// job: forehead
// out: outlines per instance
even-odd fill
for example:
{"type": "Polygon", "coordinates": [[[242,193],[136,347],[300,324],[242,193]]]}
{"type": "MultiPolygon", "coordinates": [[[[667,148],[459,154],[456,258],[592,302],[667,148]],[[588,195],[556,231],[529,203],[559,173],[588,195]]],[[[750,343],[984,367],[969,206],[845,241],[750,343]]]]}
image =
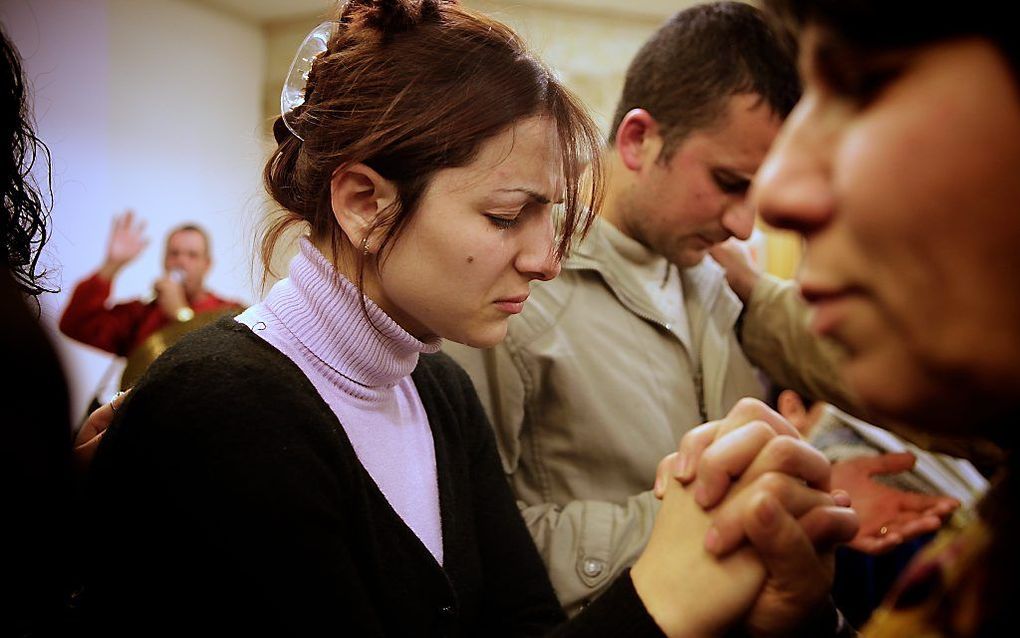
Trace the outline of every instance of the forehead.
{"type": "Polygon", "coordinates": [[[196,250],[203,251],[206,249],[204,236],[199,232],[194,230],[180,230],[169,236],[167,243],[168,250],[196,250]]]}
{"type": "Polygon", "coordinates": [[[534,116],[520,121],[502,133],[482,143],[476,158],[466,166],[439,171],[431,184],[434,190],[450,193],[481,194],[511,189],[531,191],[555,202],[561,198],[564,187],[562,171],[562,158],[555,123],[550,117],[534,116]]]}
{"type": "Polygon", "coordinates": [[[686,137],[675,154],[718,165],[750,176],[756,172],[778,133],[782,120],[758,94],[739,94],[730,98],[722,115],[713,127],[694,131],[686,137]]]}

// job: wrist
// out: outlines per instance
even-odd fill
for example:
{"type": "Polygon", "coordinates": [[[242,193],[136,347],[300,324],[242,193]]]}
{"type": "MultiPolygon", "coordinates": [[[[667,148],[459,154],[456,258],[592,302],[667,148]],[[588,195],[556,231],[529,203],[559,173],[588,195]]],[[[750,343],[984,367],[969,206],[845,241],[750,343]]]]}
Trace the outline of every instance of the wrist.
{"type": "MultiPolygon", "coordinates": [[[[784,632],[780,635],[801,638],[839,638],[855,635],[852,628],[838,609],[831,597],[826,597],[799,625],[784,632]]],[[[762,638],[762,634],[758,634],[758,638],[762,638]]]]}
{"type": "Polygon", "coordinates": [[[669,638],[705,638],[715,635],[706,628],[701,628],[695,620],[695,615],[681,605],[668,581],[668,575],[661,573],[662,566],[642,555],[630,570],[630,576],[635,592],[648,614],[663,633],[669,638]]]}
{"type": "Polygon", "coordinates": [[[106,281],[112,281],[119,271],[124,265],[108,261],[103,263],[98,271],[98,275],[106,281]]]}

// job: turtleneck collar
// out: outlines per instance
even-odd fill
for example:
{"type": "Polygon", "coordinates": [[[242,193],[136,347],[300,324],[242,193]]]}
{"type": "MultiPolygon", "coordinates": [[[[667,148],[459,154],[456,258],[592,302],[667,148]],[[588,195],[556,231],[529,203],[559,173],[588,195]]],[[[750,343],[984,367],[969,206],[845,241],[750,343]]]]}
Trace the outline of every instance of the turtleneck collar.
{"type": "Polygon", "coordinates": [[[292,260],[289,267],[289,277],[276,284],[264,301],[265,306],[319,363],[354,385],[353,393],[362,395],[391,387],[410,374],[417,364],[419,354],[437,352],[441,344],[439,337],[423,343],[401,327],[373,302],[366,298],[362,308],[362,295],[354,284],[337,272],[333,266],[306,238],[301,238],[299,252],[292,260]]]}

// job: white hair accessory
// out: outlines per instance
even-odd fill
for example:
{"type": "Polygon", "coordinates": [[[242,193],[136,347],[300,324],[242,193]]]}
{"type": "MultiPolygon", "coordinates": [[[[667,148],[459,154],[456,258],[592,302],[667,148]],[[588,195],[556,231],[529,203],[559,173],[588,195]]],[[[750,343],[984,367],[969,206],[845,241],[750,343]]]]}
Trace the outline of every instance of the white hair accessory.
{"type": "Polygon", "coordinates": [[[327,21],[319,24],[305,37],[292,62],[281,93],[281,115],[285,125],[295,137],[304,141],[303,137],[298,133],[290,120],[294,117],[293,110],[305,103],[307,82],[312,65],[316,57],[325,51],[331,38],[335,35],[340,25],[338,21],[327,21]]]}

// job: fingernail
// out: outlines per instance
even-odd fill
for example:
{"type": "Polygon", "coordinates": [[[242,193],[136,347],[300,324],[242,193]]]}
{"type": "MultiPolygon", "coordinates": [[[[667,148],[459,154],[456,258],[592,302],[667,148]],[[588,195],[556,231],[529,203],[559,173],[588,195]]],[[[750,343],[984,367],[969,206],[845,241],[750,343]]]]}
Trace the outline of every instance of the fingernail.
{"type": "Polygon", "coordinates": [[[653,494],[657,497],[661,496],[662,484],[662,480],[660,476],[656,476],[653,487],[653,494]]]}
{"type": "Polygon", "coordinates": [[[675,471],[674,473],[677,478],[685,482],[691,479],[692,470],[690,458],[685,452],[679,452],[675,464],[675,471]]]}
{"type": "Polygon", "coordinates": [[[713,526],[706,532],[704,544],[707,551],[713,554],[717,554],[719,550],[721,541],[718,530],[713,526]]]}
{"type": "Polygon", "coordinates": [[[697,504],[704,508],[708,502],[708,497],[705,486],[700,483],[696,487],[694,493],[694,498],[697,504]]]}
{"type": "Polygon", "coordinates": [[[776,509],[771,499],[763,498],[756,507],[755,513],[761,525],[765,528],[770,528],[775,524],[776,518],[776,509]]]}

